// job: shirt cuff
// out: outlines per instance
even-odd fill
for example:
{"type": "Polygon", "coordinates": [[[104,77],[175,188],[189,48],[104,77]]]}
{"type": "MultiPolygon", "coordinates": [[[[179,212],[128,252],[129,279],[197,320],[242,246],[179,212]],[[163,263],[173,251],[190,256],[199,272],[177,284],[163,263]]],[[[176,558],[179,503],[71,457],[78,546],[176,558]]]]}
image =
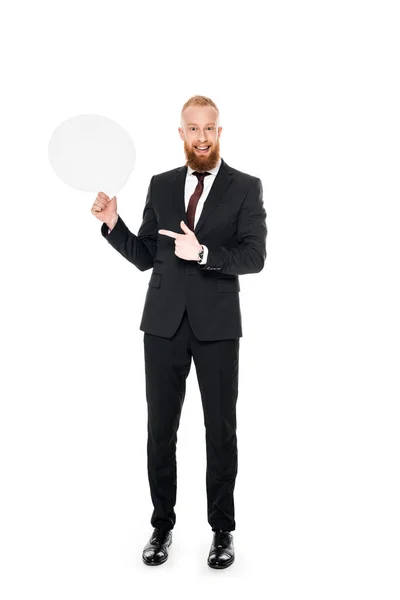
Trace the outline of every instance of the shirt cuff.
{"type": "Polygon", "coordinates": [[[200,262],[199,264],[206,264],[208,255],[208,247],[203,244],[202,244],[204,251],[203,258],[200,262]]]}

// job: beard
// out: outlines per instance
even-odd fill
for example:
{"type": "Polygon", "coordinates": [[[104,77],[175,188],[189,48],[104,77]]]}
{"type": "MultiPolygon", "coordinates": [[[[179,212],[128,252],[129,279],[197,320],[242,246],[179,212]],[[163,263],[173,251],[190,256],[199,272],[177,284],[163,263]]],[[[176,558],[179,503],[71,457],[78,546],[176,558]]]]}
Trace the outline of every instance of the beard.
{"type": "Polygon", "coordinates": [[[194,148],[188,144],[186,140],[184,140],[184,150],[186,158],[186,166],[190,167],[196,171],[208,171],[216,167],[218,162],[220,159],[220,151],[219,138],[217,138],[216,144],[210,144],[210,149],[206,155],[197,154],[194,148]]]}

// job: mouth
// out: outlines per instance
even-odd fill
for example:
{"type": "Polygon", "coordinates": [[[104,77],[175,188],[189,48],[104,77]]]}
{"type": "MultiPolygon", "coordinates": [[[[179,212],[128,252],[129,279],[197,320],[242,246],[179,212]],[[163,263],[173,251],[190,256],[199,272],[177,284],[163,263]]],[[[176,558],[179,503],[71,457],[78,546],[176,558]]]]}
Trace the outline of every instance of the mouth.
{"type": "Polygon", "coordinates": [[[201,154],[205,154],[209,151],[210,147],[211,146],[194,146],[194,147],[197,152],[201,154]]]}

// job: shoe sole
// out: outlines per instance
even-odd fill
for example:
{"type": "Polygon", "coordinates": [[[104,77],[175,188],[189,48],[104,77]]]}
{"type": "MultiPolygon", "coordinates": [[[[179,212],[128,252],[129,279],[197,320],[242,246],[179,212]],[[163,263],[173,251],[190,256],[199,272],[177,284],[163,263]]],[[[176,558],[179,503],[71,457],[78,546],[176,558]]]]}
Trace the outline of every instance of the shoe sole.
{"type": "Polygon", "coordinates": [[[234,562],[235,558],[234,556],[230,561],[225,562],[225,563],[220,565],[210,564],[211,563],[207,561],[208,566],[215,569],[223,569],[228,567],[234,562]]]}
{"type": "MultiPolygon", "coordinates": [[[[161,560],[158,562],[147,562],[143,555],[142,554],[142,559],[143,563],[147,566],[158,566],[166,562],[169,556],[168,551],[166,555],[162,560],[161,560]]],[[[170,541],[166,546],[168,548],[170,547],[172,543],[172,538],[170,541]]]]}

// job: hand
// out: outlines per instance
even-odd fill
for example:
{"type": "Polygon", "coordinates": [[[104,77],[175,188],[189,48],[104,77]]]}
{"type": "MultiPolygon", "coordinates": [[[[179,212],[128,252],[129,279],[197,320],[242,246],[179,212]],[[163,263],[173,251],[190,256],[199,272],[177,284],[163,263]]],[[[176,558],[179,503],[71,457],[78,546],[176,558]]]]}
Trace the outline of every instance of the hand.
{"type": "Polygon", "coordinates": [[[179,257],[186,260],[198,260],[198,254],[202,247],[197,238],[194,232],[189,229],[183,220],[180,223],[182,229],[185,233],[182,234],[163,229],[159,230],[160,234],[175,238],[175,254],[179,257]]]}
{"type": "Polygon", "coordinates": [[[108,224],[113,223],[118,219],[116,197],[114,196],[111,200],[104,192],[99,192],[91,210],[92,214],[101,221],[108,224]]]}

